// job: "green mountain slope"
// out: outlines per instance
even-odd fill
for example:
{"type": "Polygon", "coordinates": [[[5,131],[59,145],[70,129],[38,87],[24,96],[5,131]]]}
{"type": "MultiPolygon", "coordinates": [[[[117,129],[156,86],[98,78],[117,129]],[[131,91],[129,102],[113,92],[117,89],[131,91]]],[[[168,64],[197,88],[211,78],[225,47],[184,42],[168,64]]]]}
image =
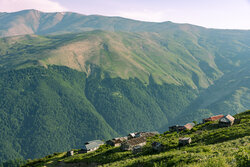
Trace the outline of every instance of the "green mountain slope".
{"type": "Polygon", "coordinates": [[[160,86],[152,81],[147,87],[139,79],[131,79],[127,80],[119,78],[110,78],[108,74],[96,67],[91,68],[91,73],[87,79],[86,74],[66,67],[58,66],[49,66],[47,67],[32,67],[16,70],[2,71],[0,81],[0,125],[1,129],[0,148],[0,161],[19,158],[23,159],[40,157],[55,151],[64,151],[70,148],[76,148],[81,147],[84,142],[93,139],[108,139],[120,135],[125,135],[131,131],[150,131],[157,130],[168,124],[168,119],[174,117],[188,105],[196,96],[196,92],[188,86],[178,86],[166,84],[160,86]],[[177,100],[178,96],[182,97],[177,100]],[[173,105],[176,103],[180,105],[173,105]]]}
{"type": "MultiPolygon", "coordinates": [[[[2,45],[6,45],[6,39],[11,44],[5,48],[7,49],[2,53],[1,65],[5,68],[24,66],[35,60],[41,61],[37,63],[62,65],[88,73],[89,71],[89,64],[94,64],[109,72],[112,77],[116,77],[118,76],[125,79],[132,78],[138,78],[147,83],[150,75],[152,75],[155,80],[159,82],[169,83],[179,85],[188,84],[193,87],[207,87],[209,84],[209,80],[213,81],[213,79],[206,75],[199,66],[198,60],[193,61],[194,57],[190,55],[186,52],[187,56],[183,57],[178,51],[171,47],[171,51],[162,46],[156,38],[157,36],[152,34],[110,33],[99,31],[95,31],[79,34],[73,34],[56,36],[42,37],[27,36],[18,38],[20,39],[16,41],[16,37],[12,38],[3,39],[2,45]],[[197,76],[196,84],[192,79],[192,75],[197,76]],[[13,39],[17,43],[12,44],[13,39]]],[[[208,74],[215,78],[221,75],[216,66],[213,68],[213,74],[208,74]]],[[[211,62],[214,63],[213,60],[209,58],[202,63],[207,64],[211,62]]],[[[180,44],[173,41],[173,47],[180,44]]]]}
{"type": "Polygon", "coordinates": [[[227,75],[224,76],[215,82],[215,84],[211,86],[200,94],[198,98],[194,101],[190,105],[181,115],[180,113],[180,118],[185,117],[186,121],[192,119],[196,120],[196,121],[200,120],[200,114],[208,117],[217,114],[224,114],[229,113],[234,114],[238,113],[243,110],[248,110],[250,103],[249,104],[250,92],[250,77],[249,73],[250,69],[249,66],[240,70],[236,70],[227,75]]]}
{"type": "Polygon", "coordinates": [[[79,165],[92,166],[153,166],[161,167],[166,166],[194,167],[209,166],[240,166],[245,167],[249,166],[250,144],[249,145],[250,135],[249,121],[250,119],[250,111],[246,111],[235,116],[237,119],[241,119],[241,122],[230,127],[226,127],[222,128],[218,126],[218,123],[209,122],[205,124],[196,125],[192,131],[184,131],[178,134],[175,132],[165,132],[164,134],[158,135],[147,140],[147,145],[143,147],[142,153],[132,154],[131,151],[121,151],[120,148],[108,146],[103,146],[96,151],[91,153],[81,154],[77,154],[77,150],[75,150],[76,154],[70,157],[65,156],[67,152],[50,155],[43,158],[28,162],[25,166],[44,166],[48,167],[53,166],[75,166],[79,165]],[[192,137],[192,144],[183,147],[178,146],[178,141],[179,137],[192,137]],[[159,142],[164,145],[164,149],[160,152],[155,152],[152,150],[151,143],[155,141],[159,142]]]}
{"type": "Polygon", "coordinates": [[[0,40],[1,54],[0,65],[4,68],[16,68],[34,64],[53,64],[66,66],[84,72],[89,73],[89,64],[94,64],[106,71],[113,77],[120,77],[125,79],[132,78],[138,78],[147,84],[150,74],[159,83],[167,83],[179,85],[187,84],[194,88],[206,88],[219,78],[224,74],[229,74],[237,70],[244,69],[250,61],[248,54],[250,50],[248,41],[242,40],[242,35],[250,35],[246,32],[242,32],[238,35],[232,32],[231,37],[224,32],[219,33],[221,37],[214,38],[215,42],[211,40],[209,36],[201,36],[193,37],[188,32],[182,31],[183,35],[175,37],[175,32],[162,33],[115,33],[99,31],[92,31],[84,33],[53,36],[23,36],[8,38],[3,38],[0,40]],[[227,48],[232,49],[227,52],[227,48]],[[200,45],[196,43],[200,41],[200,45]],[[224,42],[222,46],[219,45],[224,42]],[[223,60],[223,63],[219,63],[223,60]]]}
{"type": "Polygon", "coordinates": [[[80,146],[84,141],[101,138],[105,139],[129,133],[127,132],[153,130],[166,131],[169,125],[178,123],[183,124],[190,120],[199,120],[204,117],[216,114],[226,113],[235,114],[250,108],[250,85],[249,81],[250,47],[250,31],[208,29],[186,24],[175,24],[170,22],[158,23],[141,22],[117,17],[87,16],[74,13],[44,13],[33,10],[28,10],[12,13],[0,13],[0,42],[0,125],[1,129],[0,140],[0,161],[18,158],[37,158],[56,151],[62,151],[80,146]]]}
{"type": "Polygon", "coordinates": [[[85,82],[85,78],[84,74],[64,68],[58,68],[54,67],[49,69],[39,68],[27,69],[16,71],[10,71],[5,73],[1,73],[0,85],[1,99],[0,106],[1,116],[0,120],[1,128],[1,135],[0,150],[1,160],[6,159],[11,159],[19,157],[37,157],[46,154],[52,150],[59,151],[76,145],[80,145],[83,141],[101,137],[106,138],[112,137],[117,134],[106,122],[102,117],[95,109],[93,105],[87,100],[84,92],[85,82]]]}

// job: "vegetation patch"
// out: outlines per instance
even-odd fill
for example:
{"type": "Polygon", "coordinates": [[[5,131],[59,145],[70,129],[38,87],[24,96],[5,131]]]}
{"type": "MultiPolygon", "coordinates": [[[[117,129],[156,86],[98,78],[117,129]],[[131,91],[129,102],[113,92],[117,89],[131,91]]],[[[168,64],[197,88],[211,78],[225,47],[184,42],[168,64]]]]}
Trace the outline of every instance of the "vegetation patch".
{"type": "MultiPolygon", "coordinates": [[[[173,166],[184,167],[182,166],[201,167],[209,167],[213,166],[217,167],[226,166],[245,167],[249,166],[250,144],[249,145],[250,136],[249,132],[250,118],[250,110],[234,116],[237,118],[241,119],[242,122],[226,128],[217,127],[210,129],[208,127],[215,123],[211,122],[195,126],[200,133],[189,131],[184,131],[180,133],[173,132],[169,132],[149,138],[146,146],[144,146],[142,152],[133,155],[131,151],[123,151],[118,147],[113,147],[105,145],[101,146],[97,151],[84,154],[80,154],[76,153],[76,155],[69,157],[62,157],[57,160],[57,157],[45,158],[45,163],[38,160],[34,161],[33,165],[42,166],[50,166],[48,162],[52,160],[55,166],[59,165],[61,162],[75,164],[81,163],[92,164],[94,163],[101,166],[132,166],[152,166],[156,167],[173,166]],[[195,140],[190,145],[182,146],[178,145],[178,138],[181,136],[188,136],[195,140]],[[155,141],[161,142],[166,147],[160,152],[156,152],[151,148],[151,143],[155,141]],[[209,135],[212,135],[210,142],[209,140],[209,135]],[[226,138],[224,134],[226,134],[226,138]]],[[[31,166],[28,162],[25,166],[31,166]]]]}

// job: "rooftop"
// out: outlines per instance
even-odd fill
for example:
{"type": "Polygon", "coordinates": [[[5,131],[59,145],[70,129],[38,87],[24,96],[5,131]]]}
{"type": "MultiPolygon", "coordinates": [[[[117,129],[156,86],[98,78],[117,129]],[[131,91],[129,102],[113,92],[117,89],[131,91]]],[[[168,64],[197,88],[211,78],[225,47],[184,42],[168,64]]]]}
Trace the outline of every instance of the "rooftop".
{"type": "Polygon", "coordinates": [[[140,137],[138,138],[134,138],[125,142],[127,144],[132,145],[136,145],[141,143],[146,142],[146,137],[140,137]]]}

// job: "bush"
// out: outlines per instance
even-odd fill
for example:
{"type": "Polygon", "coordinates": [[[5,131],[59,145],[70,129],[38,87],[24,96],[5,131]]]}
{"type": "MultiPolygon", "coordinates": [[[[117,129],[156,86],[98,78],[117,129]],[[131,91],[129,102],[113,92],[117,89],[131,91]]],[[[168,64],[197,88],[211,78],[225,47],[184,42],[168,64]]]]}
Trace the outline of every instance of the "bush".
{"type": "Polygon", "coordinates": [[[182,166],[189,167],[228,167],[232,166],[228,164],[226,158],[222,157],[212,157],[214,158],[209,158],[208,160],[197,163],[185,165],[182,166]]]}
{"type": "Polygon", "coordinates": [[[235,154],[236,162],[238,167],[246,167],[250,166],[249,155],[246,151],[246,150],[242,148],[235,154]]]}

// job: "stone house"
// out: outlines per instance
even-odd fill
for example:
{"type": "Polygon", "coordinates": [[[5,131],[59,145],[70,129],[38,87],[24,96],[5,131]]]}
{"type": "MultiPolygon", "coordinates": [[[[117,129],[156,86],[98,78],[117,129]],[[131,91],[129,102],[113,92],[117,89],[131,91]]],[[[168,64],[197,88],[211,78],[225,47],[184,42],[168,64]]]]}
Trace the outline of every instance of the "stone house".
{"type": "Polygon", "coordinates": [[[86,153],[91,152],[97,150],[100,146],[104,144],[104,142],[100,140],[95,140],[87,142],[86,142],[82,149],[78,152],[81,153],[86,153]]]}
{"type": "Polygon", "coordinates": [[[74,155],[74,151],[70,150],[72,151],[68,151],[66,155],[67,157],[72,156],[74,155]]]}
{"type": "Polygon", "coordinates": [[[142,137],[152,137],[158,134],[160,134],[160,133],[156,131],[154,132],[138,132],[135,134],[135,138],[142,137]]]}
{"type": "Polygon", "coordinates": [[[179,132],[185,130],[185,129],[190,130],[196,125],[193,123],[187,123],[186,125],[182,126],[178,125],[170,126],[169,129],[170,132],[175,132],[173,131],[179,132]]]}
{"type": "Polygon", "coordinates": [[[194,123],[186,123],[188,124],[184,125],[184,130],[187,129],[187,130],[191,130],[195,125],[194,123]]]}
{"type": "Polygon", "coordinates": [[[134,148],[132,147],[138,146],[142,146],[146,145],[146,137],[137,137],[139,138],[134,138],[126,141],[121,144],[121,149],[124,151],[131,150],[134,148]]]}
{"type": "Polygon", "coordinates": [[[122,145],[121,144],[121,143],[128,140],[128,137],[118,137],[120,138],[115,138],[111,140],[109,140],[105,143],[111,146],[117,147],[122,145]]]}
{"type": "Polygon", "coordinates": [[[224,127],[232,126],[234,124],[235,118],[230,115],[227,115],[225,116],[219,120],[219,126],[224,127]]]}
{"type": "Polygon", "coordinates": [[[127,137],[129,138],[127,139],[130,139],[135,138],[135,137],[138,132],[133,132],[135,133],[129,133],[127,137]]]}
{"type": "Polygon", "coordinates": [[[187,138],[179,138],[179,145],[182,145],[183,146],[191,143],[191,138],[189,137],[185,137],[187,138]]]}

